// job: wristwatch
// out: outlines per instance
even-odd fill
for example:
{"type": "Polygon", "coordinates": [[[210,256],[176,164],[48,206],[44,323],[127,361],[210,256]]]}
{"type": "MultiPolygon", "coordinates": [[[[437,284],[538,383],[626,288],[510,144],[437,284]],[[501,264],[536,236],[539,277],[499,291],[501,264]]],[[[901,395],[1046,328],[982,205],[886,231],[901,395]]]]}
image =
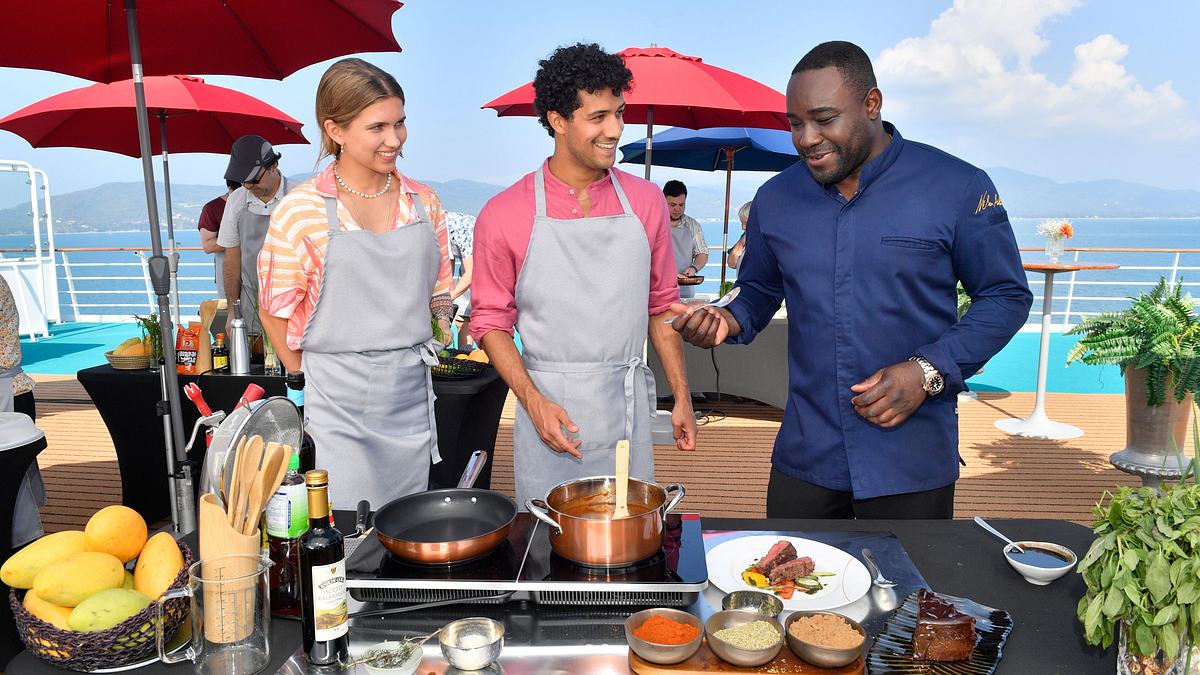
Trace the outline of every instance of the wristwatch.
{"type": "Polygon", "coordinates": [[[922,389],[930,396],[935,396],[939,394],[944,390],[945,382],[943,377],[937,369],[926,359],[920,356],[912,356],[909,360],[917,363],[922,368],[924,379],[922,389]]]}

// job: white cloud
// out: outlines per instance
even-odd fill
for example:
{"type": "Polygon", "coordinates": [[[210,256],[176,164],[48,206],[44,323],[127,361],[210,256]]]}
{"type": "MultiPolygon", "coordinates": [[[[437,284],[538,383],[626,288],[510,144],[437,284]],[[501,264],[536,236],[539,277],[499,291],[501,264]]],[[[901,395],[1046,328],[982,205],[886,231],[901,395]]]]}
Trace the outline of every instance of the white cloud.
{"type": "Polygon", "coordinates": [[[1070,13],[1080,4],[1078,0],[956,0],[953,6],[934,19],[926,36],[907,38],[884,50],[874,63],[886,94],[890,86],[904,97],[929,97],[949,113],[1012,122],[1013,132],[1035,136],[1051,133],[1092,133],[1100,131],[1124,136],[1175,139],[1200,135],[1196,112],[1168,81],[1148,89],[1120,63],[1129,53],[1129,47],[1111,34],[1103,34],[1075,47],[1069,77],[1059,84],[1035,69],[1032,62],[1050,46],[1043,34],[1047,23],[1070,13]]]}

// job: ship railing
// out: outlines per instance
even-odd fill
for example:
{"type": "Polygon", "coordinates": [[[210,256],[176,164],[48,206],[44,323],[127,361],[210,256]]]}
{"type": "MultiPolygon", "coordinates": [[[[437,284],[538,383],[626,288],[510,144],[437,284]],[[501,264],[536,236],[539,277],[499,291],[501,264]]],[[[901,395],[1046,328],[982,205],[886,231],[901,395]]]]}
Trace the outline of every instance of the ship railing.
{"type": "MultiPolygon", "coordinates": [[[[1056,329],[1066,331],[1085,318],[1126,307],[1129,298],[1152,287],[1163,276],[1173,283],[1181,281],[1186,291],[1200,296],[1200,248],[1135,248],[1085,247],[1065,249],[1064,262],[1106,262],[1120,264],[1120,269],[1063,273],[1055,277],[1052,311],[1056,329]]],[[[72,247],[54,249],[62,321],[108,322],[132,321],[134,316],[155,312],[157,305],[144,259],[151,252],[148,247],[72,247]]],[[[180,253],[179,276],[181,315],[184,321],[197,320],[200,301],[216,296],[212,258],[199,247],[176,247],[180,253]]],[[[715,296],[720,278],[721,248],[712,246],[708,262],[701,273],[707,278],[698,291],[715,296]]],[[[1032,272],[1026,276],[1036,298],[1024,330],[1039,330],[1044,274],[1032,272]]],[[[0,249],[4,264],[12,264],[35,254],[34,248],[22,249],[0,249]]],[[[1030,262],[1045,258],[1041,248],[1021,248],[1024,259],[1030,262]]],[[[729,269],[727,279],[736,280],[737,270],[729,269]]]]}

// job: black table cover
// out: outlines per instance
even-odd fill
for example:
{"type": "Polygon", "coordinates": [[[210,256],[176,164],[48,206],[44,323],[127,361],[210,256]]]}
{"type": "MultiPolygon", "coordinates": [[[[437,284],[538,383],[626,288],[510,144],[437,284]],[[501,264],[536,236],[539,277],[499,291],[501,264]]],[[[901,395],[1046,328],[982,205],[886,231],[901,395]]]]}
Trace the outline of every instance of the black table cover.
{"type": "MultiPolygon", "coordinates": [[[[1115,647],[1102,651],[1084,644],[1081,625],[1075,617],[1075,607],[1085,588],[1081,579],[1075,572],[1046,586],[1035,586],[1024,581],[1003,559],[1000,543],[969,520],[913,521],[782,520],[704,518],[704,529],[811,531],[847,530],[858,531],[890,531],[899,538],[915,564],[935,591],[968,598],[991,607],[1007,610],[1014,620],[1014,630],[1009,637],[997,672],[1001,675],[1088,675],[1115,672],[1115,647]]],[[[1065,521],[1017,519],[997,522],[998,528],[1017,539],[1052,541],[1065,545],[1082,557],[1093,539],[1090,529],[1065,521]]],[[[271,664],[262,672],[275,673],[301,644],[299,622],[274,619],[271,628],[271,664]]],[[[9,664],[8,675],[62,673],[23,651],[9,664]]],[[[190,672],[191,665],[166,667],[156,664],[137,671],[146,674],[190,672]]],[[[339,529],[352,530],[353,513],[336,512],[339,529]]],[[[470,613],[469,605],[463,607],[464,616],[470,613]]]]}
{"type": "MultiPolygon", "coordinates": [[[[144,370],[116,370],[107,364],[78,371],[77,377],[93,401],[108,429],[116,450],[122,481],[123,503],[139,512],[150,522],[170,516],[170,507],[162,419],[155,415],[155,403],[161,399],[160,373],[144,370]]],[[[477,449],[493,451],[501,411],[508,389],[493,367],[487,368],[482,375],[462,380],[434,380],[435,412],[442,462],[430,470],[431,485],[450,486],[455,485],[471,452],[477,449]]],[[[262,386],[268,397],[286,395],[283,376],[264,376],[260,367],[245,376],[221,374],[179,375],[185,442],[199,416],[197,409],[182,393],[182,386],[196,382],[212,410],[231,411],[250,382],[262,386]]],[[[490,487],[491,459],[476,484],[481,487],[490,487]]],[[[203,450],[188,455],[198,468],[203,458],[203,450]]],[[[318,446],[318,464],[323,460],[318,446]]]]}

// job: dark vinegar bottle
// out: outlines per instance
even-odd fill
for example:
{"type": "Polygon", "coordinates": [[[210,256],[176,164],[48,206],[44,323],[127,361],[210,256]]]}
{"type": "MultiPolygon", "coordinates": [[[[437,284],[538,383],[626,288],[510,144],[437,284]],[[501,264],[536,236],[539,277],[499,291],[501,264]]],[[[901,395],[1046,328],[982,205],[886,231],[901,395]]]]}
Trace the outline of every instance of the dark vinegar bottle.
{"type": "Polygon", "coordinates": [[[318,665],[326,665],[348,661],[348,597],[345,580],[345,558],[343,536],[329,521],[328,472],[317,469],[305,473],[309,507],[309,530],[301,542],[300,561],[303,631],[303,646],[308,662],[318,665]]]}

